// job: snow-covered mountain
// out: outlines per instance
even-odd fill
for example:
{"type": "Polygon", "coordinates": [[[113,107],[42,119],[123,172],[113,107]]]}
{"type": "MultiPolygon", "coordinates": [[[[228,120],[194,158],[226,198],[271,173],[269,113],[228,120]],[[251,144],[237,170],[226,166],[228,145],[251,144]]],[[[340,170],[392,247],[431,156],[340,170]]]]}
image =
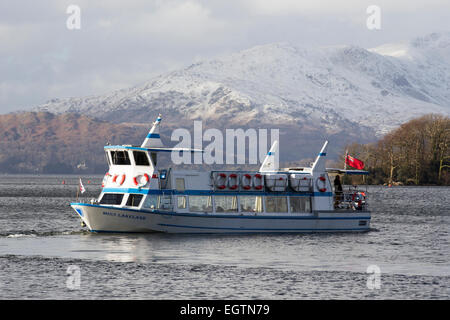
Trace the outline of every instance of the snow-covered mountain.
{"type": "Polygon", "coordinates": [[[170,121],[179,125],[193,119],[202,119],[212,127],[254,127],[269,124],[273,127],[293,129],[291,140],[306,133],[319,138],[353,136],[366,141],[381,135],[412,118],[428,113],[450,114],[450,33],[435,33],[400,44],[391,44],[369,49],[352,46],[324,47],[296,47],[286,43],[278,43],[259,46],[214,59],[197,63],[183,69],[156,77],[141,85],[104,95],[78,98],[54,99],[35,109],[55,113],[76,112],[115,122],[151,122],[156,114],[160,112],[170,121]]]}

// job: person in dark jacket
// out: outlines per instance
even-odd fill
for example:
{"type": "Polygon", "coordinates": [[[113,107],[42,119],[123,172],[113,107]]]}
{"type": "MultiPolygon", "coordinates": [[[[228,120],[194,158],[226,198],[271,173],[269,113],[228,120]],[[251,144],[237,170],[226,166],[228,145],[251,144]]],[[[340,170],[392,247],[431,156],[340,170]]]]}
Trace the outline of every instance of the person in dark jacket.
{"type": "Polygon", "coordinates": [[[343,190],[341,182],[340,177],[339,175],[336,175],[334,182],[334,188],[336,197],[334,198],[336,199],[335,206],[337,206],[342,199],[343,190]]]}

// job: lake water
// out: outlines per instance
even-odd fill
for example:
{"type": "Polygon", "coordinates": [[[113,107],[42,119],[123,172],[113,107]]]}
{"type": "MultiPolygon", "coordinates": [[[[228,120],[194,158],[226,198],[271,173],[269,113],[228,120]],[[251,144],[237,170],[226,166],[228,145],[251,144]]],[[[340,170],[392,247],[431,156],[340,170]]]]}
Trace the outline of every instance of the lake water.
{"type": "MultiPolygon", "coordinates": [[[[90,233],[81,227],[79,218],[68,205],[76,199],[78,176],[0,175],[0,299],[254,299],[449,299],[450,292],[450,187],[368,187],[369,202],[372,210],[372,230],[366,233],[251,235],[100,234],[90,233]]],[[[81,177],[87,190],[83,197],[85,201],[100,193],[102,176],[81,177]]]]}

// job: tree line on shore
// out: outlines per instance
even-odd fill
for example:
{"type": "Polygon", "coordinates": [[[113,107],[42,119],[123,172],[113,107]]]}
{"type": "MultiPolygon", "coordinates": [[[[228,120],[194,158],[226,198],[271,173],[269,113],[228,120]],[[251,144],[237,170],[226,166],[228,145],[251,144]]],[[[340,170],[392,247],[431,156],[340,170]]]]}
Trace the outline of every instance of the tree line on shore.
{"type": "MultiPolygon", "coordinates": [[[[450,185],[450,117],[434,114],[429,114],[409,121],[390,132],[377,142],[368,144],[362,144],[354,143],[346,147],[340,160],[342,165],[346,153],[364,161],[365,169],[371,173],[364,180],[369,184],[412,185],[450,185]]],[[[346,176],[344,183],[350,183],[356,179],[363,179],[346,176]]]]}

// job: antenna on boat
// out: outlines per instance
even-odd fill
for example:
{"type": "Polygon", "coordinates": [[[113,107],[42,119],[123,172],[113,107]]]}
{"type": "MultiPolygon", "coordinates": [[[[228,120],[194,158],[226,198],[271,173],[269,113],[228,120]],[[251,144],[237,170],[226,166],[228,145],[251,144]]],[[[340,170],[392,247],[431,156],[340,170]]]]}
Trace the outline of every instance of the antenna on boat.
{"type": "Polygon", "coordinates": [[[326,155],[327,145],[328,145],[328,141],[325,141],[325,142],[321,150],[312,166],[312,170],[313,172],[315,171],[324,172],[326,171],[325,164],[326,158],[325,160],[326,155]]]}
{"type": "Polygon", "coordinates": [[[276,171],[279,169],[279,165],[278,160],[279,160],[278,153],[278,141],[274,141],[274,142],[268,153],[265,158],[259,170],[261,172],[271,172],[276,171]]]}
{"type": "Polygon", "coordinates": [[[160,137],[160,130],[161,114],[159,114],[159,115],[154,123],[148,134],[141,147],[144,148],[164,147],[164,145],[160,137]]]}

